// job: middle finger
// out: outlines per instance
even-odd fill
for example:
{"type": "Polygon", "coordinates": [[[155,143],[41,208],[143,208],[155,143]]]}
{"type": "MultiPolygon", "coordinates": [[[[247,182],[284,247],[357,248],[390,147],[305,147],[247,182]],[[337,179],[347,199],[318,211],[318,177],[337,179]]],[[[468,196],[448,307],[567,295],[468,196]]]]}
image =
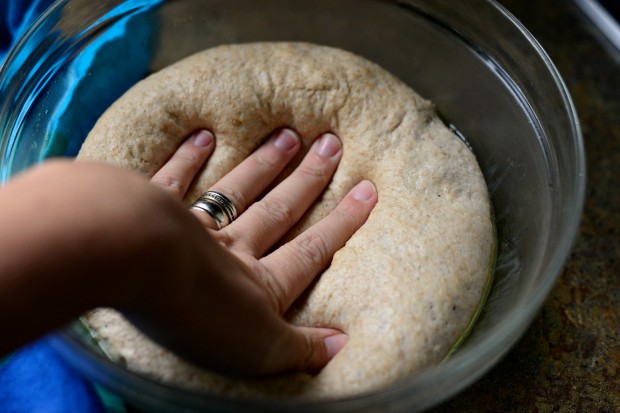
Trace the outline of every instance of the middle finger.
{"type": "Polygon", "coordinates": [[[273,134],[270,139],[235,168],[221,179],[209,190],[225,194],[235,206],[238,214],[242,213],[274,180],[298,151],[300,147],[300,139],[295,131],[288,129],[283,129],[273,134]]]}
{"type": "Polygon", "coordinates": [[[287,232],[302,216],[324,189],[335,171],[343,153],[341,141],[334,134],[325,134],[316,140],[299,166],[293,173],[262,199],[254,204],[231,225],[226,229],[238,235],[236,245],[241,249],[256,257],[261,256],[287,232]]]}
{"type": "MultiPolygon", "coordinates": [[[[242,214],[249,204],[255,200],[273,181],[293,158],[301,147],[299,137],[295,131],[285,128],[272,134],[270,138],[246,159],[218,181],[208,190],[223,194],[235,207],[237,214],[242,214]]],[[[218,227],[213,218],[203,211],[192,208],[191,211],[207,228],[217,231],[218,227]]]]}

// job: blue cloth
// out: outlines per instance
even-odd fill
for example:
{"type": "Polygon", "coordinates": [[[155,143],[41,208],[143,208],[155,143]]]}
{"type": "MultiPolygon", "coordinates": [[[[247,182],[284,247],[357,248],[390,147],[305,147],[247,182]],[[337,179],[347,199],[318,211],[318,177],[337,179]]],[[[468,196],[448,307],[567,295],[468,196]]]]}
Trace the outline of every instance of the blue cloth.
{"type": "MultiPolygon", "coordinates": [[[[18,148],[20,155],[15,158],[25,167],[51,156],[66,155],[71,156],[76,154],[84,138],[100,114],[133,84],[148,74],[150,59],[155,39],[156,15],[148,13],[163,0],[135,0],[129,6],[142,8],[134,13],[128,12],[128,5],[118,7],[112,12],[117,18],[113,24],[80,51],[77,57],[67,56],[67,65],[55,73],[53,85],[42,85],[39,91],[33,94],[32,110],[36,112],[37,99],[49,98],[51,93],[56,93],[54,111],[47,126],[45,145],[34,155],[18,148]]],[[[41,339],[0,360],[0,413],[65,413],[69,412],[92,413],[121,412],[125,409],[92,384],[85,380],[56,354],[47,339],[41,339]]],[[[7,55],[11,47],[45,9],[50,6],[53,0],[0,0],[0,64],[7,55]]],[[[26,48],[15,60],[21,64],[34,54],[26,48]]],[[[18,72],[8,72],[9,78],[18,72]]],[[[38,47],[35,41],[33,47],[38,47]]]]}
{"type": "Polygon", "coordinates": [[[12,354],[0,369],[0,412],[5,413],[62,413],[73,412],[96,413],[106,413],[104,406],[92,384],[86,381],[61,359],[50,346],[46,338],[33,343],[12,354]]]}

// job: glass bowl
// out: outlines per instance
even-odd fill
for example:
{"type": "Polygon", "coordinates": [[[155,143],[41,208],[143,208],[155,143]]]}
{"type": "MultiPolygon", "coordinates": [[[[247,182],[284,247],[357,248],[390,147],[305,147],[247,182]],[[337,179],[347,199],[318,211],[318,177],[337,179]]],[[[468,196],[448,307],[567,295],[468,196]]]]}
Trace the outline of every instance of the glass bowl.
{"type": "Polygon", "coordinates": [[[470,144],[484,173],[494,206],[498,237],[497,266],[489,297],[469,338],[444,363],[375,392],[337,400],[316,402],[236,400],[188,392],[138,376],[108,361],[74,324],[55,336],[57,350],[83,374],[116,392],[132,404],[150,412],[247,411],[299,412],[386,411],[420,411],[447,399],[487,372],[516,343],[540,308],[568,256],[577,228],[584,198],[585,161],[578,121],[566,88],[548,56],[528,31],[496,2],[489,0],[313,0],[252,0],[169,0],[103,1],[65,0],[54,3],[11,51],[0,71],[0,180],[5,181],[22,169],[54,156],[75,156],[86,134],[106,107],[139,79],[191,53],[219,44],[255,41],[304,41],[343,48],[379,63],[435,103],[442,118],[470,144]]]}

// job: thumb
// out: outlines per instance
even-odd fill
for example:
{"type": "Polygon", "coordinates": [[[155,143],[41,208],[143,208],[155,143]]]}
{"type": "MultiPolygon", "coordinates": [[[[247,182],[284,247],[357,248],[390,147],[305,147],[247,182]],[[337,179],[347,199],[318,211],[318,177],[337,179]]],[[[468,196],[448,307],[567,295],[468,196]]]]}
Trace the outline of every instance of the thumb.
{"type": "Polygon", "coordinates": [[[315,373],[319,371],[345,346],[348,341],[348,335],[345,334],[338,330],[327,328],[295,327],[290,326],[290,333],[281,338],[272,349],[272,360],[271,365],[278,366],[284,371],[305,371],[311,373],[315,373]]]}

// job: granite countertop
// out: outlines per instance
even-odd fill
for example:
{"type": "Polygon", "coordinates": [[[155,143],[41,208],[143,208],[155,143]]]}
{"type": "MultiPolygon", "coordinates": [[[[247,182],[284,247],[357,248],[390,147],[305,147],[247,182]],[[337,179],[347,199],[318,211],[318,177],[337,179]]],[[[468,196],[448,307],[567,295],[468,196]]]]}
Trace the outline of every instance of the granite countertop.
{"type": "Polygon", "coordinates": [[[570,0],[499,0],[503,5],[517,17],[542,44],[562,75],[573,98],[581,122],[588,165],[588,185],[579,236],[567,264],[540,313],[519,343],[496,367],[475,384],[454,398],[432,410],[433,413],[474,412],[588,412],[607,413],[620,412],[620,52],[604,39],[590,22],[570,0]]]}

